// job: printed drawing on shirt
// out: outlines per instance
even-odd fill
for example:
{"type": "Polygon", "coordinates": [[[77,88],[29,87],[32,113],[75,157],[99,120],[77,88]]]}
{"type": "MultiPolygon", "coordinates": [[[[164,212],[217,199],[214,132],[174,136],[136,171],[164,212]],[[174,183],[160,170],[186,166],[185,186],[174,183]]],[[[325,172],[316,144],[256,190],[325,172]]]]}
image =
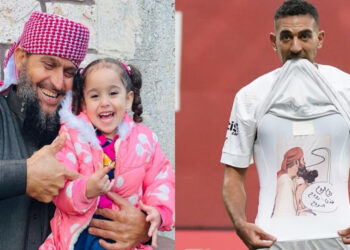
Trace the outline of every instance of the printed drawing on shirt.
{"type": "Polygon", "coordinates": [[[277,143],[277,166],[279,166],[277,170],[277,180],[275,202],[272,217],[287,216],[316,216],[323,213],[329,213],[335,211],[337,207],[336,201],[332,184],[330,181],[331,167],[330,165],[331,161],[330,140],[330,136],[318,136],[309,135],[305,136],[299,136],[288,138],[284,138],[277,143]]]}

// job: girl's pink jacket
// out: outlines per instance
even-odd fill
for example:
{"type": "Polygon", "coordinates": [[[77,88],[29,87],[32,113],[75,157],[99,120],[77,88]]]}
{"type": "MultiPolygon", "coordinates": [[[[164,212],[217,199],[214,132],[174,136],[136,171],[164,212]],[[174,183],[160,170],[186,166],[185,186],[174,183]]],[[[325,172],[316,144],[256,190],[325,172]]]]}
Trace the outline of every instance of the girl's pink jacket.
{"type": "MultiPolygon", "coordinates": [[[[67,137],[65,145],[56,157],[63,165],[78,172],[84,176],[74,181],[67,181],[64,187],[54,199],[56,210],[51,223],[52,233],[39,249],[54,249],[59,250],[72,249],[80,234],[88,225],[98,205],[99,197],[88,199],[85,194],[87,179],[96,171],[102,162],[103,152],[96,137],[94,128],[84,113],[75,116],[71,111],[71,98],[69,93],[63,103],[60,113],[62,126],[59,133],[65,133],[67,137]]],[[[162,218],[162,224],[159,230],[171,230],[174,224],[173,217],[175,206],[175,185],[173,169],[171,165],[160,148],[157,136],[149,129],[143,125],[134,123],[126,113],[117,131],[119,138],[114,145],[116,154],[115,181],[111,191],[120,195],[138,208],[138,201],[141,200],[146,204],[157,208],[162,218]]],[[[136,249],[152,249],[150,246],[146,246],[139,244],[136,249]]],[[[113,204],[112,209],[118,209],[117,205],[113,204]]]]}

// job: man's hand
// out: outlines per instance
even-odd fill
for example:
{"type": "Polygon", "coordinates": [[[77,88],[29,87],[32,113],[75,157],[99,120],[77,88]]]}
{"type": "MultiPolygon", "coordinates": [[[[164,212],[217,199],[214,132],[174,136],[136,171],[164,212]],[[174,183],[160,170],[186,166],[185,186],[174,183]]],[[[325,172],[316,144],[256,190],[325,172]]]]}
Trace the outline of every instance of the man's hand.
{"type": "Polygon", "coordinates": [[[60,151],[64,144],[67,137],[63,134],[57,138],[49,145],[44,146],[39,150],[34,153],[31,157],[27,159],[27,174],[26,193],[39,201],[48,203],[52,201],[53,197],[57,195],[59,191],[59,189],[63,188],[66,179],[73,180],[79,177],[80,175],[74,171],[70,171],[57,161],[55,157],[56,153],[60,151]]]}
{"type": "Polygon", "coordinates": [[[236,229],[237,234],[247,246],[250,249],[265,247],[269,247],[277,240],[272,236],[266,233],[256,225],[251,223],[248,223],[246,217],[245,213],[246,201],[246,195],[244,185],[244,181],[247,168],[239,168],[226,165],[225,169],[223,185],[223,190],[222,194],[224,203],[228,213],[236,229]]]}
{"type": "Polygon", "coordinates": [[[112,244],[100,239],[99,243],[103,248],[111,250],[116,250],[129,249],[135,247],[137,244],[146,242],[150,239],[147,235],[150,226],[150,222],[146,222],[146,215],[120,196],[114,193],[108,192],[107,195],[110,200],[119,206],[120,210],[114,210],[105,208],[103,209],[97,209],[96,214],[100,215],[111,220],[92,219],[90,224],[89,233],[96,236],[112,240],[116,242],[112,244]]]}
{"type": "Polygon", "coordinates": [[[343,243],[346,244],[350,244],[350,227],[347,228],[342,230],[337,231],[339,232],[338,233],[342,238],[343,243]]]}
{"type": "Polygon", "coordinates": [[[243,222],[242,224],[236,225],[236,232],[238,236],[239,236],[249,249],[263,248],[267,248],[271,247],[276,240],[276,238],[271,235],[268,234],[261,229],[253,223],[243,222]]]}

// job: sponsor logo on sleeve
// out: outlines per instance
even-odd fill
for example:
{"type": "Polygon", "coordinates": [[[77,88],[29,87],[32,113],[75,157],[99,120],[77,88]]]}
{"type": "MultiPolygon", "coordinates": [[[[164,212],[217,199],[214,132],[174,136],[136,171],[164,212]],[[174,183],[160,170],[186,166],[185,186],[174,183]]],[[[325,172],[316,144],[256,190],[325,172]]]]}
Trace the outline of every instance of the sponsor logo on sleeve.
{"type": "Polygon", "coordinates": [[[234,121],[230,121],[228,125],[228,126],[227,130],[231,132],[232,135],[237,135],[239,134],[239,130],[238,123],[234,121]]]}

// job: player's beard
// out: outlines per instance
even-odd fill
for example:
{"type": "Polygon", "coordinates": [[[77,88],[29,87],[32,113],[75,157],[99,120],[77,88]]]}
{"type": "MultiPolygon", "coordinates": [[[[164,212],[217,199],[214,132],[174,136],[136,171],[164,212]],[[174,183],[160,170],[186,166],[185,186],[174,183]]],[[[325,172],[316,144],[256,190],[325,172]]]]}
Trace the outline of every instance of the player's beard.
{"type": "Polygon", "coordinates": [[[26,71],[26,65],[23,65],[20,71],[20,75],[18,81],[18,92],[19,96],[23,99],[25,110],[25,116],[23,124],[23,130],[26,136],[28,136],[38,148],[51,143],[56,137],[58,133],[60,126],[59,117],[58,112],[61,107],[59,104],[55,110],[51,115],[41,110],[39,99],[38,98],[32,82],[26,71]]]}

